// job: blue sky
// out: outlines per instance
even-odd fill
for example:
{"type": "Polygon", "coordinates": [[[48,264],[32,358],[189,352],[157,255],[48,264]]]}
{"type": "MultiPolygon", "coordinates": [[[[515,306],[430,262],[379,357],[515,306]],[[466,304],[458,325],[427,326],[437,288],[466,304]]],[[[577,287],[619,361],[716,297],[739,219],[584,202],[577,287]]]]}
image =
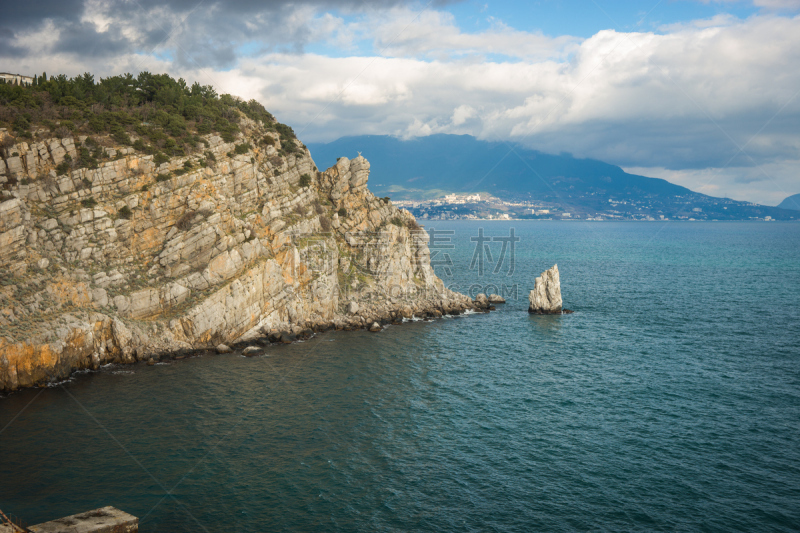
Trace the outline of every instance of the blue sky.
{"type": "Polygon", "coordinates": [[[46,71],[76,75],[88,70],[100,76],[145,70],[165,72],[246,98],[256,98],[308,142],[330,141],[345,135],[382,134],[408,138],[440,133],[469,134],[482,139],[506,141],[553,153],[565,152],[603,160],[640,174],[661,177],[707,194],[775,205],[800,187],[800,0],[645,1],[567,0],[426,3],[398,0],[236,0],[225,2],[190,0],[43,0],[33,4],[7,6],[0,24],[0,57],[5,69],[25,73],[46,71]]]}
{"type": "Polygon", "coordinates": [[[692,1],[636,1],[624,0],[620,1],[544,0],[533,2],[464,2],[448,8],[456,17],[460,26],[477,30],[488,26],[490,17],[502,20],[514,28],[526,31],[541,31],[548,35],[572,35],[587,38],[604,29],[616,29],[620,31],[657,31],[662,25],[707,18],[723,13],[728,13],[743,18],[760,11],[756,7],[744,2],[736,4],[703,3],[692,1]]]}

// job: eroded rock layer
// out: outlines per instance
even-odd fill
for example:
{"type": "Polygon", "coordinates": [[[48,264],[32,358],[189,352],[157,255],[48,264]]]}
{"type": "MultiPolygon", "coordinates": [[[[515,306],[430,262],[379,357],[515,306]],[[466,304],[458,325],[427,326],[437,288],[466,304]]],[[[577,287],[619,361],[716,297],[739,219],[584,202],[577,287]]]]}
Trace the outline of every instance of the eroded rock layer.
{"type": "Polygon", "coordinates": [[[427,236],[411,215],[368,191],[369,163],[365,158],[340,159],[334,167],[320,173],[303,145],[283,146],[278,135],[242,118],[244,132],[234,144],[215,136],[205,136],[206,147],[197,155],[175,158],[161,165],[130,148],[106,147],[110,159],[95,169],[77,168],[59,176],[54,169],[65,160],[75,160],[82,138],[54,139],[33,144],[19,143],[9,148],[0,169],[0,276],[0,391],[60,380],[74,370],[162,357],[183,350],[209,349],[224,343],[235,343],[277,332],[296,334],[313,329],[365,327],[405,317],[459,313],[474,306],[468,297],[447,290],[430,266],[427,236]],[[253,141],[272,135],[273,143],[253,141]]]}

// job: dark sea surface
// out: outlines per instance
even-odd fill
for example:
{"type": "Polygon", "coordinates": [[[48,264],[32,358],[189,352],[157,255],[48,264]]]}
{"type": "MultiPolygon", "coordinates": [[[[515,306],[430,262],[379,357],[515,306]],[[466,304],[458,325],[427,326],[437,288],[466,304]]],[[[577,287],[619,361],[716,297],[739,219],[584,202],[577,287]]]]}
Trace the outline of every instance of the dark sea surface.
{"type": "Polygon", "coordinates": [[[800,225],[776,223],[612,223],[513,221],[428,223],[437,230],[454,230],[435,243],[439,275],[464,291],[492,284],[511,298],[497,312],[387,327],[382,333],[331,332],[302,343],[268,348],[264,356],[209,355],[157,366],[111,366],[94,373],[79,374],[60,387],[17,392],[0,400],[0,508],[32,524],[110,504],[141,518],[141,532],[238,531],[800,531],[800,225]],[[528,316],[526,296],[535,276],[556,263],[560,267],[564,305],[576,313],[562,316],[528,316]],[[509,253],[500,261],[502,241],[487,241],[482,272],[479,258],[470,269],[480,227],[488,237],[508,237],[513,226],[517,238],[512,273],[509,253]]]}

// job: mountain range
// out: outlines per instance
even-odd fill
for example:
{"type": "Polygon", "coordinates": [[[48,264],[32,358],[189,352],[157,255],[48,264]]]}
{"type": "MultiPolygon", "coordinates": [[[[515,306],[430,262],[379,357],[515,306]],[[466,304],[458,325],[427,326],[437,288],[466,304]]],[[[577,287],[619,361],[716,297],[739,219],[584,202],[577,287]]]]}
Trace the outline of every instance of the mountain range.
{"type": "Polygon", "coordinates": [[[341,156],[353,157],[360,152],[371,161],[373,180],[371,187],[376,194],[389,196],[394,200],[429,200],[450,193],[487,193],[503,200],[537,202],[588,216],[604,213],[615,213],[622,217],[653,216],[705,219],[749,219],[770,216],[774,219],[800,218],[798,213],[784,209],[704,195],[665,180],[626,173],[622,168],[597,160],[576,158],[569,154],[548,154],[510,143],[485,141],[466,135],[439,134],[408,140],[387,136],[362,136],[344,137],[326,144],[311,143],[307,146],[320,168],[327,168],[341,156]]]}

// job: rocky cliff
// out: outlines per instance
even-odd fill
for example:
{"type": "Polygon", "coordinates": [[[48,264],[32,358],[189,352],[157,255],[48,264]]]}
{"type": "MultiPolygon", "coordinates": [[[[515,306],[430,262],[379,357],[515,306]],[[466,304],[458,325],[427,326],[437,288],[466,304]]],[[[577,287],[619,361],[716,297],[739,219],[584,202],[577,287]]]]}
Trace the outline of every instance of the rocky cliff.
{"type": "Polygon", "coordinates": [[[357,328],[413,316],[437,316],[474,307],[468,297],[447,290],[431,269],[426,235],[408,212],[395,208],[388,199],[377,199],[367,188],[370,164],[365,158],[345,159],[321,173],[300,141],[283,139],[254,121],[240,117],[240,134],[231,144],[214,135],[203,135],[198,153],[157,164],[152,156],[114,144],[111,137],[93,139],[103,156],[95,168],[64,168],[64,161],[78,161],[84,137],[51,139],[11,144],[7,132],[0,130],[0,144],[6,140],[0,167],[0,377],[0,391],[61,380],[73,370],[159,358],[282,332],[293,334],[329,328],[357,328]]]}

